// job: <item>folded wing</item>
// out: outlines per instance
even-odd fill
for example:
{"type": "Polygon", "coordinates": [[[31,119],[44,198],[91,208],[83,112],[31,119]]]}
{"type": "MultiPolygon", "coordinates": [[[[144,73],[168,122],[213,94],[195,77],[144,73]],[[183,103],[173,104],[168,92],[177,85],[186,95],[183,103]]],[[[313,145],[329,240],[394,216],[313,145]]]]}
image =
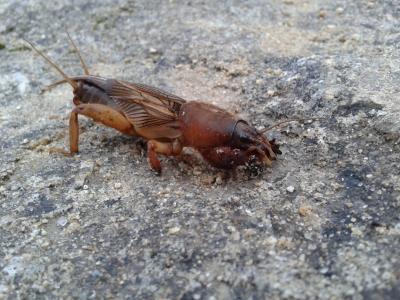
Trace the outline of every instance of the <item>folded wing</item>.
{"type": "Polygon", "coordinates": [[[181,134],[180,125],[178,119],[178,114],[181,107],[186,101],[174,95],[152,87],[140,84],[134,84],[122,81],[113,80],[111,90],[107,91],[112,99],[119,105],[129,121],[133,124],[138,133],[149,139],[165,139],[170,140],[178,138],[181,134]]]}
{"type": "Polygon", "coordinates": [[[134,84],[122,81],[115,80],[114,79],[111,90],[106,92],[119,104],[129,120],[134,124],[135,128],[149,127],[167,125],[170,123],[175,123],[178,119],[178,115],[181,105],[186,102],[183,99],[155,88],[149,86],[138,84],[134,84]]]}
{"type": "MultiPolygon", "coordinates": [[[[187,101],[177,96],[153,87],[141,84],[132,83],[120,80],[109,79],[98,76],[86,75],[72,77],[71,79],[95,86],[104,91],[119,107],[128,120],[132,123],[139,134],[148,139],[175,139],[181,135],[178,118],[178,114],[182,105],[187,101]]],[[[66,80],[62,80],[52,85],[53,86],[64,82],[66,80]]]]}

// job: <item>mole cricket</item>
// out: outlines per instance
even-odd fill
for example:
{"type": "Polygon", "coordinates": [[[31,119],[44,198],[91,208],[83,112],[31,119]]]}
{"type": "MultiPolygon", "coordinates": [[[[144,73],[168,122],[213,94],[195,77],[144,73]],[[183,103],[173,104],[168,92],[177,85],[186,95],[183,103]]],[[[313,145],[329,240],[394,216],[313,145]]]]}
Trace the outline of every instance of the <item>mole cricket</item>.
{"type": "Polygon", "coordinates": [[[212,104],[196,101],[187,101],[175,95],[147,85],[90,75],[89,71],[76,45],[68,33],[69,39],[78,56],[84,71],[84,75],[72,76],[66,75],[62,69],[32,43],[24,40],[57,71],[64,78],[48,87],[53,87],[60,84],[67,83],[73,88],[73,100],[74,107],[69,116],[69,137],[70,145],[68,155],[75,155],[78,151],[79,129],[78,116],[83,115],[130,136],[140,137],[147,140],[147,154],[150,167],[160,174],[162,169],[158,155],[175,156],[179,155],[184,147],[191,147],[197,150],[208,163],[214,167],[221,169],[234,169],[239,166],[257,162],[269,166],[281,152],[275,140],[269,140],[263,133],[271,128],[286,122],[303,120],[307,119],[293,119],[280,122],[264,131],[258,131],[246,121],[212,104]]]}

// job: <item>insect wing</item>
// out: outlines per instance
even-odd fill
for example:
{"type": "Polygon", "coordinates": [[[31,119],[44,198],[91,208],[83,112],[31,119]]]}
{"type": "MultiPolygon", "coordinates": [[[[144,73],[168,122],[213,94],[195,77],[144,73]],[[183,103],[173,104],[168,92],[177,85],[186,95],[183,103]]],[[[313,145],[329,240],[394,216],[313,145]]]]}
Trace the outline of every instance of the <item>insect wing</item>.
{"type": "Polygon", "coordinates": [[[166,125],[169,123],[175,123],[180,107],[185,101],[178,97],[148,86],[133,84],[115,80],[110,91],[108,91],[109,95],[119,104],[129,120],[137,127],[148,127],[166,125]]]}
{"type": "Polygon", "coordinates": [[[112,87],[106,93],[119,105],[122,111],[138,131],[148,138],[165,138],[174,139],[180,136],[181,134],[178,118],[178,114],[181,106],[186,101],[181,98],[158,89],[146,85],[134,84],[122,81],[113,80],[112,87]]]}

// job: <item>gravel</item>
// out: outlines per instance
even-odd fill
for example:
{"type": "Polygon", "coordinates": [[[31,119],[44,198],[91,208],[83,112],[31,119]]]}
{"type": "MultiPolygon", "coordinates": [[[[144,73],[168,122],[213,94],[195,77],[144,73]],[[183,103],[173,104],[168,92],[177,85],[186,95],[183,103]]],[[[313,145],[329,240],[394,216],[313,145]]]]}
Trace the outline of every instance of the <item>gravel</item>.
{"type": "Polygon", "coordinates": [[[400,51],[400,11],[397,1],[274,1],[110,1],[30,1],[2,0],[0,4],[0,246],[0,299],[54,299],[119,298],[154,299],[396,299],[400,293],[400,125],[399,121],[400,51]],[[82,70],[65,34],[66,29],[73,36],[93,74],[149,84],[172,92],[188,100],[199,100],[216,104],[247,119],[260,130],[286,118],[319,117],[324,120],[286,124],[267,133],[278,141],[283,153],[270,169],[241,168],[234,174],[227,175],[209,166],[188,148],[182,158],[162,158],[163,172],[161,178],[149,169],[143,141],[125,136],[81,117],[80,155],[70,157],[48,152],[52,147],[65,148],[68,144],[68,114],[73,106],[71,89],[66,85],[44,92],[43,87],[61,78],[21,40],[32,40],[69,74],[82,74],[82,70]]]}

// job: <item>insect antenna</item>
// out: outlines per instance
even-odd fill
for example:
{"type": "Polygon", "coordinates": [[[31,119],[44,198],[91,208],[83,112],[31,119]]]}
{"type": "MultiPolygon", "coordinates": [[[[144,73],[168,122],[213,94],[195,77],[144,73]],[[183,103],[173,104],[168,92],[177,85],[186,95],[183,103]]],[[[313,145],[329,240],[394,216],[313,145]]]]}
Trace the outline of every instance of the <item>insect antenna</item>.
{"type": "Polygon", "coordinates": [[[36,52],[41,56],[55,69],[63,76],[64,80],[70,84],[74,90],[78,88],[78,84],[70,78],[62,71],[60,67],[59,67],[46,55],[34,46],[34,44],[27,40],[23,38],[23,40],[29,44],[35,52],[36,52]]]}
{"type": "Polygon", "coordinates": [[[83,59],[79,50],[74,42],[71,37],[68,31],[66,31],[66,32],[71,43],[78,56],[82,66],[84,70],[85,75],[90,75],[89,70],[86,64],[83,59]]]}
{"type": "Polygon", "coordinates": [[[272,125],[271,126],[264,129],[258,132],[260,133],[264,133],[274,128],[286,123],[293,122],[299,122],[311,120],[313,121],[318,120],[323,120],[326,118],[315,118],[309,117],[311,118],[295,118],[282,121],[279,122],[272,125]]]}

